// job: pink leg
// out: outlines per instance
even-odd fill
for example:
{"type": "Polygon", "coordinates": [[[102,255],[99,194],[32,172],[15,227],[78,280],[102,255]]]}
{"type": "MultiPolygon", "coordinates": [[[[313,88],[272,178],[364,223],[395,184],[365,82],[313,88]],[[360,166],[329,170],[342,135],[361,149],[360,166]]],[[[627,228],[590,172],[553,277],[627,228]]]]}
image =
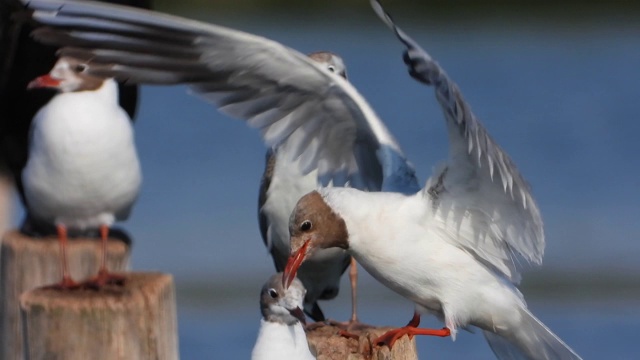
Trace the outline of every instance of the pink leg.
{"type": "Polygon", "coordinates": [[[359,339],[359,336],[351,331],[359,331],[371,327],[370,325],[364,324],[359,321],[357,315],[357,278],[358,272],[357,267],[357,263],[353,257],[351,257],[351,261],[349,274],[351,287],[352,311],[351,319],[346,322],[329,321],[329,324],[341,328],[340,335],[349,338],[359,339]]]}

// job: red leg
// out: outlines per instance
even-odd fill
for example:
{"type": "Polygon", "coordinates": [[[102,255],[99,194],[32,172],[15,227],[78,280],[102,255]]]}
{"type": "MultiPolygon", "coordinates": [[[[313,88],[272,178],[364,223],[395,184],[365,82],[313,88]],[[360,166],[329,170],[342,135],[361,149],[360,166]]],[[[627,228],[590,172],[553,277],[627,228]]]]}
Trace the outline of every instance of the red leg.
{"type": "Polygon", "coordinates": [[[404,335],[408,335],[410,339],[417,335],[426,335],[443,337],[450,336],[450,331],[447,327],[440,329],[430,329],[418,328],[420,321],[420,315],[414,311],[414,315],[410,322],[404,327],[391,330],[374,340],[374,345],[384,346],[385,345],[392,349],[395,342],[404,335]]]}
{"type": "Polygon", "coordinates": [[[99,276],[102,274],[106,274],[108,273],[106,264],[107,260],[107,248],[109,231],[109,227],[105,225],[101,225],[100,227],[100,231],[102,247],[102,256],[101,263],[98,275],[99,276]]]}
{"type": "Polygon", "coordinates": [[[68,264],[67,255],[67,247],[68,241],[67,230],[65,226],[60,224],[56,225],[60,250],[60,266],[62,274],[62,278],[60,282],[56,284],[47,287],[58,289],[65,289],[67,290],[76,288],[78,286],[76,282],[71,278],[68,264]]]}
{"type": "Polygon", "coordinates": [[[85,288],[99,289],[107,285],[123,285],[125,278],[124,276],[109,273],[106,263],[107,263],[107,251],[109,228],[107,225],[101,225],[100,230],[102,249],[102,254],[100,267],[97,276],[94,277],[82,283],[81,286],[85,288]]]}
{"type": "Polygon", "coordinates": [[[358,323],[357,312],[357,275],[358,273],[357,268],[357,264],[354,258],[351,256],[350,273],[350,277],[352,304],[352,314],[350,322],[353,323],[358,323]]]}
{"type": "Polygon", "coordinates": [[[407,325],[409,327],[416,327],[416,329],[419,325],[421,320],[421,318],[420,314],[416,311],[414,311],[414,314],[412,318],[407,325]]]}

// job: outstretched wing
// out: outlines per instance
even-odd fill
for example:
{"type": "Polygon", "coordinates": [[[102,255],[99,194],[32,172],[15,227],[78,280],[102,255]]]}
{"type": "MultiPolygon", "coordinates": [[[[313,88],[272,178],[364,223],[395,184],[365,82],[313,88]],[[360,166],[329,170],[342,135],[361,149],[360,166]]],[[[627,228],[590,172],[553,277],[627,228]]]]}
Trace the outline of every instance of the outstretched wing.
{"type": "Polygon", "coordinates": [[[167,84],[187,84],[198,94],[211,101],[222,111],[234,117],[246,120],[250,125],[259,128],[266,143],[271,147],[285,145],[293,158],[298,159],[305,174],[317,168],[321,184],[348,185],[367,190],[385,189],[410,192],[419,190],[412,167],[391,135],[366,102],[347,81],[316,64],[303,54],[268,39],[223,27],[154,12],[116,6],[107,6],[87,1],[69,2],[54,0],[33,0],[25,4],[34,10],[33,19],[46,26],[35,31],[35,37],[44,42],[64,47],[60,54],[82,59],[90,63],[87,71],[100,76],[112,77],[134,83],[167,84]]]}
{"type": "Polygon", "coordinates": [[[457,86],[427,52],[395,25],[393,21],[376,0],[371,0],[371,4],[377,14],[394,32],[398,38],[407,48],[404,57],[411,75],[420,82],[434,86],[437,99],[443,110],[446,120],[450,145],[448,162],[428,180],[424,192],[434,216],[433,220],[445,239],[471,252],[486,264],[500,271],[515,284],[520,280],[518,261],[520,257],[530,262],[541,263],[545,242],[541,217],[528,185],[504,150],[500,148],[473,114],[457,86]]]}

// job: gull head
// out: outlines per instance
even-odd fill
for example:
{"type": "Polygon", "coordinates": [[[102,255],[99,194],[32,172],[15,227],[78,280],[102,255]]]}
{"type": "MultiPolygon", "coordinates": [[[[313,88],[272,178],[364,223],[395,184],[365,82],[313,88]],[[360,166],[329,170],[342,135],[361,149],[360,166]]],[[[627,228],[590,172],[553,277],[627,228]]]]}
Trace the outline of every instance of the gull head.
{"type": "Polygon", "coordinates": [[[282,323],[288,325],[293,325],[299,322],[305,325],[305,317],[302,308],[306,290],[301,281],[295,278],[287,289],[283,288],[282,273],[278,273],[269,278],[262,288],[260,298],[261,312],[265,321],[282,323]]]}
{"type": "Polygon", "coordinates": [[[101,87],[105,80],[104,78],[97,77],[89,74],[89,66],[87,63],[71,57],[62,57],[56,63],[49,73],[36,78],[29,83],[27,89],[42,88],[53,88],[63,92],[93,91],[101,87]]]}
{"type": "Polygon", "coordinates": [[[346,225],[342,217],[332,210],[318,191],[313,191],[302,197],[298,202],[291,215],[289,225],[291,253],[283,274],[283,284],[286,289],[295,277],[298,270],[304,261],[310,257],[316,250],[336,247],[346,249],[348,248],[348,234],[346,225]]]}
{"type": "Polygon", "coordinates": [[[315,52],[308,55],[311,59],[320,64],[330,72],[338,75],[346,79],[347,78],[346,71],[346,67],[341,57],[333,53],[325,51],[318,51],[320,52],[315,52]]]}

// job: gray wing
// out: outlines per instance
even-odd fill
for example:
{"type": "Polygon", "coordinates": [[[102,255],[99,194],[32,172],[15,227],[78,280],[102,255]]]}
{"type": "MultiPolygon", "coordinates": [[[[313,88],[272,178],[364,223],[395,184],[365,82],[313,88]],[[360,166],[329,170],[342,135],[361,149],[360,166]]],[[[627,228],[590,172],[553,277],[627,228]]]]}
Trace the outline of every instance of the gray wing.
{"type": "Polygon", "coordinates": [[[258,202],[258,218],[260,231],[263,242],[271,254],[275,267],[278,272],[284,271],[285,266],[289,254],[283,254],[278,251],[277,247],[273,246],[269,237],[269,218],[263,213],[262,208],[267,200],[267,195],[273,175],[275,164],[275,155],[272,149],[269,149],[266,154],[265,159],[265,169],[260,184],[258,202]]]}
{"type": "Polygon", "coordinates": [[[471,252],[488,265],[499,270],[514,283],[519,282],[518,256],[535,263],[541,263],[545,244],[542,219],[528,185],[504,150],[500,148],[473,114],[457,86],[427,52],[395,25],[393,21],[377,1],[371,0],[371,4],[377,14],[394,32],[398,38],[407,48],[404,57],[411,75],[420,82],[434,86],[437,99],[444,111],[450,144],[448,164],[430,178],[424,191],[436,223],[445,239],[471,252]]]}
{"type": "Polygon", "coordinates": [[[34,10],[33,19],[46,26],[35,31],[33,36],[44,42],[64,47],[60,54],[82,59],[89,63],[88,71],[96,75],[115,78],[135,83],[166,84],[187,84],[199,95],[211,101],[222,111],[234,117],[244,119],[252,126],[259,128],[268,147],[276,147],[285,144],[292,157],[299,160],[305,174],[317,168],[320,184],[348,185],[367,190],[389,189],[399,191],[414,192],[419,190],[413,169],[394,139],[366,102],[347,81],[316,64],[303,54],[268,39],[223,27],[154,12],[82,1],[78,2],[34,0],[25,4],[34,10]]]}

